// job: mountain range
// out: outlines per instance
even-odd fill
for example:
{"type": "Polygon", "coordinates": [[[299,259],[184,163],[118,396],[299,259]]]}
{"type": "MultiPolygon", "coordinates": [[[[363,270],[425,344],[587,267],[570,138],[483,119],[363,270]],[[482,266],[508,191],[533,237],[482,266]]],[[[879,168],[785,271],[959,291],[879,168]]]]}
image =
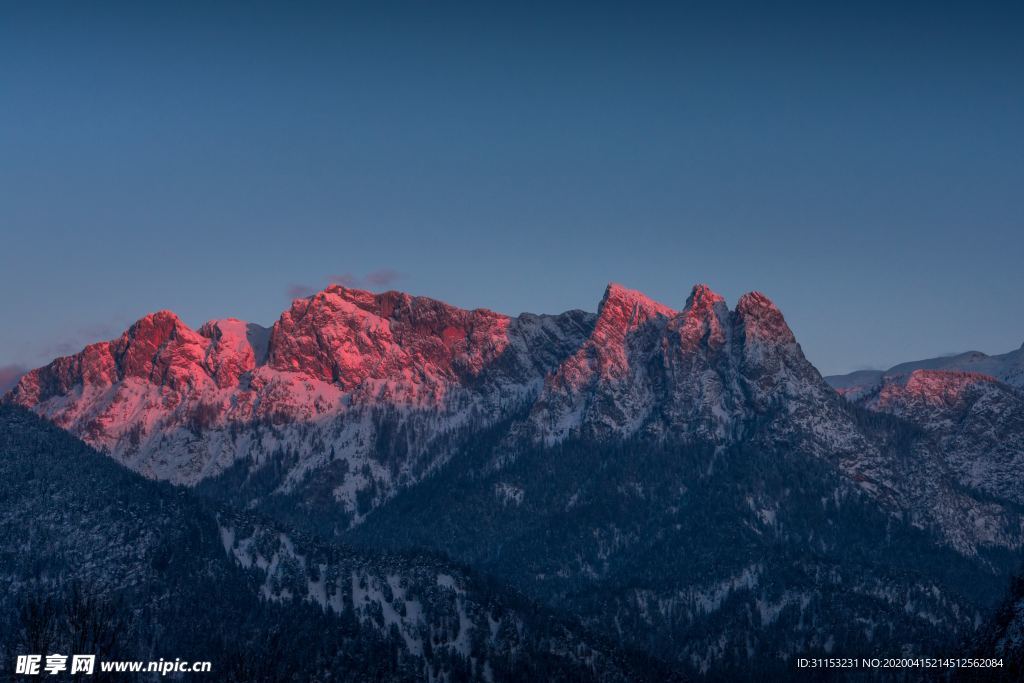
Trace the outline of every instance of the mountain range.
{"type": "MultiPolygon", "coordinates": [[[[794,656],[932,653],[975,635],[1007,589],[1024,541],[1024,411],[1020,353],[989,357],[969,354],[826,381],[808,361],[779,309],[762,293],[745,294],[731,310],[723,298],[699,284],[677,309],[616,284],[608,285],[596,312],[509,316],[395,292],[378,294],[337,286],[294,301],[270,329],[233,319],[210,321],[194,331],[167,310],[142,318],[115,340],[94,344],[24,375],[3,401],[39,414],[142,477],[182,487],[196,504],[216,508],[217,563],[264,570],[263,602],[287,598],[330,614],[333,593],[323,591],[323,572],[355,576],[343,604],[390,595],[381,620],[395,624],[402,657],[423,657],[427,617],[408,625],[393,600],[430,593],[440,565],[416,570],[422,556],[496,583],[495,595],[507,595],[566,625],[557,648],[543,628],[530,652],[599,652],[564,660],[593,677],[631,676],[654,670],[717,678],[794,676],[794,656]],[[320,562],[334,551],[361,559],[320,562]],[[630,673],[637,651],[652,660],[630,673]],[[383,562],[415,576],[372,569],[383,562]],[[227,524],[234,514],[266,521],[227,524]]],[[[440,640],[469,677],[511,670],[508,642],[459,650],[458,636],[440,640]]],[[[486,610],[453,605],[447,595],[447,614],[464,610],[480,632],[486,610]]]]}

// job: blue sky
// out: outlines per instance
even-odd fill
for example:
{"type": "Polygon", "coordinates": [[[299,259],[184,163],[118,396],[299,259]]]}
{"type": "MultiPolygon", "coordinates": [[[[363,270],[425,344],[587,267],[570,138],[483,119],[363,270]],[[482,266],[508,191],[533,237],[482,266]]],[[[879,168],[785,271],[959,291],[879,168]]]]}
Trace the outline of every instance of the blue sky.
{"type": "Polygon", "coordinates": [[[148,311],[169,307],[193,325],[230,315],[270,325],[295,293],[338,279],[438,297],[459,305],[516,313],[595,309],[606,281],[619,281],[680,308],[694,282],[706,282],[733,302],[746,290],[763,290],[779,304],[812,361],[828,374],[962,350],[1005,351],[1024,343],[1024,41],[1024,11],[1010,3],[374,3],[345,4],[159,3],[6,3],[0,6],[0,316],[0,366],[33,366],[119,331],[148,311]]]}

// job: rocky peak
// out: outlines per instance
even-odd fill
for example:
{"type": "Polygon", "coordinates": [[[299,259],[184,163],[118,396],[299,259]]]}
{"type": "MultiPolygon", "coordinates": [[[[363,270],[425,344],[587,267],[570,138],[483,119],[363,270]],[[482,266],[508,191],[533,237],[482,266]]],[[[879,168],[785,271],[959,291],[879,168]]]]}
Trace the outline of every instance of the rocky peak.
{"type": "Polygon", "coordinates": [[[159,311],[145,316],[132,325],[110,348],[118,371],[118,379],[133,377],[161,385],[167,384],[173,387],[195,382],[203,374],[207,345],[207,340],[184,324],[172,311],[159,311]]]}
{"type": "Polygon", "coordinates": [[[675,311],[669,307],[655,301],[638,291],[630,289],[616,283],[608,283],[598,309],[598,325],[613,326],[625,329],[635,328],[658,316],[668,318],[675,315],[675,311]]]}
{"type": "Polygon", "coordinates": [[[630,349],[634,337],[643,333],[646,326],[664,323],[676,313],[672,309],[651,299],[642,293],[611,282],[607,287],[599,307],[597,318],[592,334],[576,354],[569,358],[554,379],[554,383],[580,388],[597,380],[624,380],[630,373],[630,349]]]}
{"type": "Polygon", "coordinates": [[[237,385],[242,375],[255,369],[263,359],[263,351],[259,348],[258,327],[234,318],[208,321],[198,330],[199,334],[211,340],[206,357],[206,367],[221,389],[237,385]]]}
{"type": "Polygon", "coordinates": [[[677,328],[685,352],[692,352],[702,345],[719,346],[726,341],[728,330],[729,311],[724,299],[703,283],[694,286],[683,310],[672,323],[672,328],[677,328]]]}
{"type": "Polygon", "coordinates": [[[485,309],[464,310],[427,297],[415,297],[399,292],[374,293],[333,285],[309,298],[296,300],[272,327],[268,364],[279,371],[300,372],[350,391],[369,379],[411,381],[414,376],[429,384],[452,382],[478,374],[508,347],[509,318],[485,309]]]}
{"type": "Polygon", "coordinates": [[[736,313],[746,339],[761,342],[770,342],[780,344],[792,344],[796,342],[795,337],[785,321],[781,312],[771,300],[763,293],[754,291],[743,295],[737,303],[736,313]]]}
{"type": "Polygon", "coordinates": [[[205,354],[206,340],[188,327],[171,311],[159,311],[143,317],[130,326],[118,339],[90,344],[77,354],[58,358],[45,366],[26,373],[12,391],[11,400],[27,407],[33,407],[52,398],[65,396],[78,387],[110,387],[127,378],[133,378],[160,386],[185,386],[203,374],[202,365],[205,354]]]}
{"type": "Polygon", "coordinates": [[[712,290],[708,285],[702,283],[694,285],[685,305],[684,310],[706,310],[714,308],[717,305],[725,302],[724,298],[712,290]]]}

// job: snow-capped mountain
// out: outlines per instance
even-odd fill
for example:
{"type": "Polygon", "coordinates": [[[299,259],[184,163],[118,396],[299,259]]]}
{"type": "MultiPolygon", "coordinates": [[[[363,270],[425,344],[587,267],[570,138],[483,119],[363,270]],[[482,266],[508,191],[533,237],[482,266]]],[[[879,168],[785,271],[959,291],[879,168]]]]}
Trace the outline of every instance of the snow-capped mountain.
{"type": "MultiPolygon", "coordinates": [[[[883,506],[941,530],[951,544],[970,554],[980,545],[1018,548],[1022,537],[1018,514],[963,494],[958,476],[965,482],[969,477],[951,466],[943,449],[951,444],[916,443],[913,466],[894,456],[887,436],[859,421],[806,358],[778,308],[762,293],[745,294],[731,312],[722,298],[702,284],[694,288],[683,309],[677,312],[638,293],[613,285],[605,293],[591,337],[549,377],[527,420],[511,431],[509,451],[514,453],[525,434],[548,447],[568,438],[598,441],[644,438],[684,445],[710,444],[719,449],[741,444],[800,451],[830,462],[883,506]]],[[[981,445],[972,453],[984,461],[1009,459],[1010,473],[1024,474],[1024,461],[992,454],[981,445]]],[[[1012,454],[1024,452],[1020,443],[1004,448],[1012,454]]],[[[1004,489],[1020,488],[1013,479],[1004,489]]],[[[1019,427],[1016,423],[1005,426],[1010,433],[1019,427]]]]}
{"type": "Polygon", "coordinates": [[[958,489],[955,472],[967,477],[938,447],[918,443],[912,478],[882,438],[860,424],[807,360],[777,306],[757,291],[741,297],[734,310],[705,285],[695,286],[680,311],[616,284],[608,285],[596,316],[576,310],[553,316],[523,315],[513,318],[482,309],[467,311],[435,300],[396,292],[377,294],[336,286],[292,303],[269,330],[233,319],[210,321],[194,331],[171,312],[157,312],[136,322],[117,340],[99,343],[26,374],[7,398],[46,417],[145,476],[190,485],[241,481],[251,500],[282,495],[334,513],[335,529],[359,523],[373,509],[443,465],[464,441],[495,425],[509,423],[503,446],[510,457],[522,447],[578,439],[649,438],[681,444],[713,444],[717,449],[740,443],[803,451],[830,462],[888,509],[925,520],[965,553],[986,545],[1018,547],[1022,533],[1016,516],[993,503],[975,500],[958,489]]]}
{"type": "MultiPolygon", "coordinates": [[[[168,310],[148,315],[135,323],[117,340],[98,343],[23,376],[8,399],[30,408],[145,476],[190,485],[218,475],[242,460],[254,470],[264,467],[275,454],[287,454],[291,460],[276,487],[290,491],[315,471],[327,470],[335,477],[333,495],[354,518],[385,499],[401,484],[414,481],[438,463],[425,457],[437,440],[458,430],[488,425],[533,399],[547,374],[580,345],[593,327],[593,316],[577,310],[554,316],[524,314],[515,319],[486,310],[465,311],[431,299],[392,292],[377,294],[335,286],[294,303],[269,330],[234,319],[210,321],[194,331],[168,310]]],[[[444,450],[432,456],[443,461],[444,450]]]]}
{"type": "Polygon", "coordinates": [[[1024,489],[1020,477],[1024,469],[1024,395],[988,375],[956,371],[914,370],[909,373],[886,376],[881,385],[852,399],[871,410],[896,415],[920,426],[934,441],[937,451],[957,475],[959,481],[970,488],[1019,504],[1024,503],[1024,489]]]}
{"type": "Polygon", "coordinates": [[[976,351],[898,364],[887,370],[863,370],[843,375],[829,376],[825,378],[837,391],[853,399],[880,386],[887,378],[907,375],[916,370],[939,370],[968,372],[984,374],[1016,388],[1024,388],[1024,344],[1019,349],[1002,354],[990,355],[976,351]]]}
{"type": "Polygon", "coordinates": [[[814,434],[805,406],[812,406],[816,413],[830,408],[829,394],[816,370],[807,361],[778,308],[765,295],[755,292],[742,296],[734,312],[729,310],[723,298],[704,285],[695,286],[680,312],[613,284],[606,290],[591,337],[549,377],[529,419],[536,432],[549,444],[570,437],[600,438],[609,436],[626,437],[636,435],[670,436],[673,440],[732,442],[748,436],[743,429],[755,415],[763,415],[785,402],[790,406],[788,418],[809,427],[804,436],[823,439],[822,446],[834,452],[841,442],[853,437],[840,430],[830,434],[814,434]]]}
{"type": "MultiPolygon", "coordinates": [[[[612,283],[594,313],[508,316],[394,292],[376,294],[335,286],[293,303],[270,329],[234,320],[212,321],[193,331],[170,312],[147,315],[116,340],[98,344],[25,375],[6,399],[43,415],[142,475],[195,487],[199,493],[327,538],[401,551],[428,547],[488,573],[599,632],[693,672],[720,672],[724,662],[761,662],[810,652],[861,655],[868,645],[908,652],[971,632],[998,596],[1024,542],[1022,410],[1021,395],[1009,385],[974,374],[920,372],[885,378],[868,391],[840,396],[807,360],[779,308],[760,292],[743,295],[733,308],[706,286],[698,284],[678,309],[612,283]]],[[[241,562],[259,563],[239,530],[224,525],[225,549],[241,562]]],[[[282,540],[273,546],[282,562],[303,565],[282,540]]]]}

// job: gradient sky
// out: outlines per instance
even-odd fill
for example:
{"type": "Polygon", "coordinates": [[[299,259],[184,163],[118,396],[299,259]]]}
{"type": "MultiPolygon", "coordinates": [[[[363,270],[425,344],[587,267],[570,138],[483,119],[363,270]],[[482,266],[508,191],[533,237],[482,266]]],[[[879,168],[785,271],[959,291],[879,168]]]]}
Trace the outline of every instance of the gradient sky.
{"type": "Polygon", "coordinates": [[[694,283],[706,282],[733,302],[747,290],[763,290],[781,307],[810,358],[824,373],[839,372],[970,349],[1001,353],[1024,343],[1024,16],[1021,3],[972,2],[722,3],[354,3],[7,3],[0,5],[0,366],[33,366],[117,333],[145,312],[169,307],[193,325],[228,315],[270,325],[294,295],[336,279],[439,297],[455,304],[511,313],[595,309],[606,281],[616,280],[679,308],[694,283]]]}

